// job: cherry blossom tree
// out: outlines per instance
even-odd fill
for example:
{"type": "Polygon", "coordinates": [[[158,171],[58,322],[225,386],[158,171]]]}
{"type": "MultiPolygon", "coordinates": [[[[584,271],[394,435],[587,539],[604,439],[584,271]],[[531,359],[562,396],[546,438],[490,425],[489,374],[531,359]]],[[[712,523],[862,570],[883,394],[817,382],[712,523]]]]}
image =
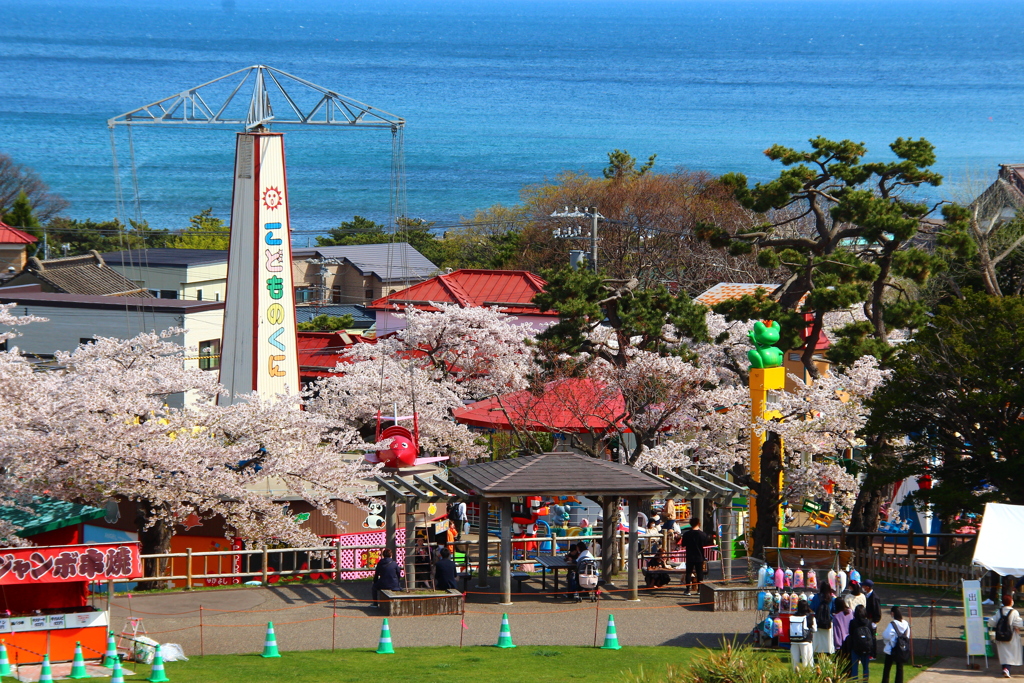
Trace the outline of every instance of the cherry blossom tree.
{"type": "Polygon", "coordinates": [[[100,338],[69,353],[57,352],[54,369],[26,379],[24,365],[6,356],[0,364],[0,383],[9,397],[0,433],[6,481],[27,494],[38,493],[100,505],[112,498],[137,502],[137,523],[144,552],[168,552],[173,527],[193,514],[204,520],[219,516],[229,531],[255,542],[319,543],[315,535],[299,527],[276,499],[299,495],[333,520],[333,499],[357,500],[366,489],[361,480],[373,470],[351,451],[375,449],[351,430],[340,429],[325,417],[302,411],[298,397],[270,401],[251,396],[229,407],[216,406],[212,399],[223,390],[211,373],[184,367],[186,349],[170,340],[182,331],[170,330],[123,340],[100,338]],[[172,397],[188,392],[193,398],[186,407],[173,407],[172,397]]]}

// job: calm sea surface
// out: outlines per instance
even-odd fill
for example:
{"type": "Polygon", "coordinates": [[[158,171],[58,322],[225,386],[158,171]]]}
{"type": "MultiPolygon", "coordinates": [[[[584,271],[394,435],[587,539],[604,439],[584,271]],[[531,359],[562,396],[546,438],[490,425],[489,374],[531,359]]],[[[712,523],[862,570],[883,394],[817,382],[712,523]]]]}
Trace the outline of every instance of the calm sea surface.
{"type": "MultiPolygon", "coordinates": [[[[763,179],[774,170],[760,152],[774,142],[798,146],[817,134],[865,141],[881,155],[895,136],[924,136],[938,146],[938,169],[953,182],[968,173],[991,177],[998,163],[1024,162],[1024,3],[989,1],[657,1],[345,2],[221,0],[108,0],[0,1],[0,149],[37,171],[72,203],[71,216],[109,219],[115,211],[108,118],[247,65],[269,64],[405,118],[408,214],[445,223],[497,202],[515,203],[521,187],[569,169],[599,173],[611,148],[625,148],[641,159],[657,152],[659,167],[738,171],[763,179]]],[[[387,130],[295,130],[286,137],[293,223],[298,242],[353,215],[387,218],[391,139],[387,130]]],[[[210,206],[223,217],[230,209],[232,136],[229,130],[136,127],[135,148],[143,216],[155,227],[183,227],[188,216],[210,206]]],[[[127,139],[120,129],[117,148],[127,162],[127,139]]]]}

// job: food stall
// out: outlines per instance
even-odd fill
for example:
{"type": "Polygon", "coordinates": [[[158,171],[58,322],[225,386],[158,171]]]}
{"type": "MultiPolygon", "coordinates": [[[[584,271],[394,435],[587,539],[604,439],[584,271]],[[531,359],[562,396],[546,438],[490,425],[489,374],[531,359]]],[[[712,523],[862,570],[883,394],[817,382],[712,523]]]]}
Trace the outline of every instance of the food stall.
{"type": "Polygon", "coordinates": [[[111,543],[38,547],[40,546],[0,548],[0,638],[6,641],[11,662],[21,664],[41,662],[43,654],[49,654],[52,661],[72,660],[76,642],[80,641],[88,657],[104,652],[109,624],[109,615],[89,605],[88,583],[115,581],[121,582],[142,577],[139,543],[111,543]]]}

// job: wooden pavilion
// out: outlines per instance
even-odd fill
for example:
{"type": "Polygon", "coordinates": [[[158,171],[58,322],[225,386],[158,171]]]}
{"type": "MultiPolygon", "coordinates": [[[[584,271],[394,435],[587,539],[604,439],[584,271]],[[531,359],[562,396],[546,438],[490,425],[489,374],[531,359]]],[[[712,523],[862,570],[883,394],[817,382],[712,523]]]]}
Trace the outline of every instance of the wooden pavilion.
{"type": "MultiPolygon", "coordinates": [[[[605,516],[602,551],[607,578],[614,542],[616,524],[607,515],[619,498],[626,498],[629,507],[628,556],[628,586],[631,600],[638,600],[638,513],[641,500],[661,494],[673,488],[663,480],[622,464],[593,458],[570,452],[552,452],[462,466],[449,471],[450,480],[480,502],[480,519],[486,520],[489,506],[493,504],[500,507],[500,583],[504,604],[511,604],[512,516],[512,499],[517,497],[581,495],[602,500],[605,516]]],[[[480,525],[480,580],[486,583],[488,531],[486,522],[480,525]]]]}

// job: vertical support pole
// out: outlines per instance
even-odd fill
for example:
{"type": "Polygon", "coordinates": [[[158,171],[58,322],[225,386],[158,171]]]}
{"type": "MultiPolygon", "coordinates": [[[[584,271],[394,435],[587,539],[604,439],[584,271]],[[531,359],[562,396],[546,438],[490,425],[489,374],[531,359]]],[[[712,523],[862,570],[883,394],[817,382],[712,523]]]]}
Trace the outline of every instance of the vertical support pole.
{"type": "Polygon", "coordinates": [[[339,535],[339,537],[336,541],[335,552],[334,551],[335,573],[335,585],[341,585],[342,581],[342,573],[341,569],[342,557],[342,548],[339,535]]]}
{"type": "Polygon", "coordinates": [[[418,501],[406,502],[405,509],[405,568],[407,587],[410,590],[415,590],[417,583],[415,559],[415,513],[418,501]]]}
{"type": "Polygon", "coordinates": [[[501,499],[501,522],[500,557],[501,576],[500,580],[502,595],[502,605],[511,605],[511,566],[512,546],[511,542],[512,528],[512,509],[511,498],[506,497],[501,499]]]}
{"type": "Polygon", "coordinates": [[[268,550],[265,546],[262,550],[262,565],[263,583],[264,587],[269,587],[269,563],[268,550]]]}
{"type": "Polygon", "coordinates": [[[489,544],[488,531],[489,507],[488,500],[482,497],[478,499],[479,512],[478,545],[478,576],[477,587],[484,588],[488,587],[488,548],[489,544]]]}
{"type": "MultiPolygon", "coordinates": [[[[617,542],[618,546],[617,555],[616,571],[621,572],[624,568],[624,563],[627,557],[627,532],[617,531],[617,542]]],[[[632,508],[629,513],[632,515],[632,508]]]]}
{"type": "Polygon", "coordinates": [[[598,498],[603,510],[602,541],[601,555],[602,559],[601,567],[602,577],[607,587],[615,588],[612,580],[616,566],[617,547],[616,540],[616,531],[618,512],[618,496],[606,496],[598,498]]]}
{"type": "Polygon", "coordinates": [[[591,207],[592,217],[592,222],[590,246],[590,256],[592,269],[596,274],[598,270],[598,206],[591,207]]]}
{"type": "Polygon", "coordinates": [[[332,601],[332,652],[335,651],[336,637],[337,613],[337,596],[332,601]]]}
{"type": "Polygon", "coordinates": [[[390,492],[386,492],[385,499],[385,528],[386,534],[385,547],[391,549],[394,553],[397,548],[397,541],[396,537],[397,525],[397,508],[398,502],[395,496],[390,492]]]}
{"type": "Polygon", "coordinates": [[[638,535],[639,499],[636,495],[627,499],[629,510],[628,553],[627,564],[628,586],[630,593],[630,600],[639,601],[638,592],[638,535]]]}
{"type": "Polygon", "coordinates": [[[192,549],[190,547],[186,549],[186,590],[192,590],[193,584],[192,554],[192,549]]]}
{"type": "Polygon", "coordinates": [[[693,508],[694,512],[693,516],[700,520],[703,525],[705,497],[702,495],[693,498],[694,505],[693,508]]]}
{"type": "Polygon", "coordinates": [[[200,637],[201,657],[205,657],[204,630],[203,607],[201,604],[199,607],[200,633],[200,637]]]}
{"type": "Polygon", "coordinates": [[[724,519],[721,542],[722,549],[721,549],[723,580],[726,582],[730,582],[732,578],[732,560],[734,528],[733,524],[734,520],[733,494],[731,491],[726,493],[724,511],[724,519]]]}
{"type": "Polygon", "coordinates": [[[112,600],[114,589],[114,580],[107,580],[107,599],[106,604],[107,620],[108,624],[112,624],[111,616],[111,612],[112,600]]]}

